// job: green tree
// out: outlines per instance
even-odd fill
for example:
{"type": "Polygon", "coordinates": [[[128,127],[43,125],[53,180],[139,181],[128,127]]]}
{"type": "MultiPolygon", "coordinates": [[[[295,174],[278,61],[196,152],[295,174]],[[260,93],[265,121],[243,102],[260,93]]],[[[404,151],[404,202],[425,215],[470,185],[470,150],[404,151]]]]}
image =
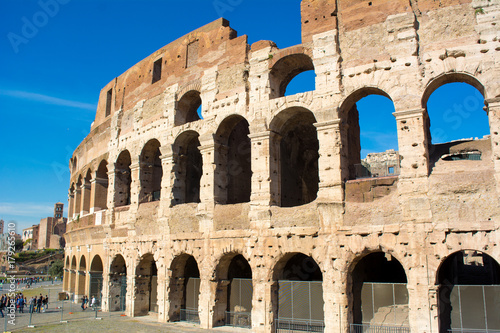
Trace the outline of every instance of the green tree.
{"type": "Polygon", "coordinates": [[[53,277],[61,277],[63,276],[64,268],[64,264],[62,260],[56,260],[50,267],[48,271],[48,274],[53,277]]]}

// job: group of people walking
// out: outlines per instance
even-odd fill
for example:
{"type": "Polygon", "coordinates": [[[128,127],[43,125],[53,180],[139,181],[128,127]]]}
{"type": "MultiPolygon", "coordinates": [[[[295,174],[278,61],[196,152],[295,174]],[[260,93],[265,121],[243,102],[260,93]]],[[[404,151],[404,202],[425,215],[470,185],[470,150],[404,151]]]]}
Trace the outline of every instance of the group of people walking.
{"type": "MultiPolygon", "coordinates": [[[[89,300],[87,296],[85,295],[84,295],[81,300],[81,305],[82,311],[83,311],[89,307],[89,300]]],[[[92,296],[91,300],[90,301],[90,306],[93,310],[97,306],[97,302],[95,296],[92,296]]]]}
{"type": "Polygon", "coordinates": [[[5,294],[1,296],[0,301],[0,314],[3,319],[4,315],[4,310],[11,312],[9,313],[15,312],[24,313],[24,307],[29,305],[29,313],[38,312],[45,312],[48,307],[48,296],[43,297],[41,293],[39,297],[34,296],[28,301],[26,297],[21,293],[19,293],[13,298],[5,294]]]}

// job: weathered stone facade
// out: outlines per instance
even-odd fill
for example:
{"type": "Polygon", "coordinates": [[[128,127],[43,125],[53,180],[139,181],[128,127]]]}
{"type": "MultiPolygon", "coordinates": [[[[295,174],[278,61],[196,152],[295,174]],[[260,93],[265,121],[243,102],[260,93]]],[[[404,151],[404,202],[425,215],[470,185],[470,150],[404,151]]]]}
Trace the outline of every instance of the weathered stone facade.
{"type": "Polygon", "coordinates": [[[302,0],[302,44],[279,50],[272,41],[260,41],[250,45],[221,18],[167,45],[129,69],[102,89],[92,131],[75,151],[70,162],[71,174],[64,288],[77,298],[102,291],[104,309],[124,309],[130,317],[156,311],[159,321],[177,321],[193,305],[203,328],[227,324],[226,311],[240,312],[230,304],[231,279],[252,279],[251,307],[238,305],[251,315],[251,327],[254,332],[274,332],[283,316],[281,280],[322,281],[322,300],[317,300],[326,332],[348,332],[351,324],[366,323],[366,309],[362,308],[360,295],[363,283],[399,283],[405,286],[405,300],[393,307],[395,324],[409,327],[411,332],[443,332],[449,327],[442,285],[464,283],[450,280],[454,269],[469,263],[451,265],[449,261],[470,257],[470,249],[482,257],[492,280],[483,284],[498,284],[500,204],[500,50],[499,29],[500,1],[496,0],[371,0],[302,0]],[[489,138],[432,146],[426,107],[429,96],[441,85],[452,82],[470,83],[483,94],[491,132],[489,138]],[[398,176],[380,178],[355,179],[355,165],[361,164],[356,102],[371,93],[389,97],[394,102],[401,164],[398,176]],[[284,97],[287,85],[299,72],[315,70],[315,90],[284,97]],[[480,152],[480,160],[441,158],[462,151],[480,152]],[[188,302],[186,294],[194,287],[187,281],[199,278],[199,297],[188,302]],[[102,276],[102,287],[91,279],[102,276]]]}

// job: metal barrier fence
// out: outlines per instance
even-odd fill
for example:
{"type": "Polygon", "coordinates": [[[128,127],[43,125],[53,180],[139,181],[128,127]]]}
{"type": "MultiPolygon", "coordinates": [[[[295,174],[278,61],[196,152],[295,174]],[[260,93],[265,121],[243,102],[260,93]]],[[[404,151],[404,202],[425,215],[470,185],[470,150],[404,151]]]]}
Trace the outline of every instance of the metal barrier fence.
{"type": "Polygon", "coordinates": [[[315,320],[286,319],[280,318],[275,321],[276,327],[276,333],[285,333],[289,332],[293,333],[300,332],[323,332],[325,327],[324,322],[325,321],[315,320]]]}
{"type": "Polygon", "coordinates": [[[410,331],[409,327],[395,326],[391,326],[381,325],[381,326],[366,324],[351,324],[350,327],[350,333],[410,333],[410,331]]]}
{"type": "Polygon", "coordinates": [[[451,329],[446,332],[451,333],[500,333],[500,330],[496,330],[476,329],[451,329]]]}
{"type": "Polygon", "coordinates": [[[226,317],[225,324],[228,326],[240,327],[247,328],[251,328],[251,313],[245,312],[232,312],[226,311],[226,317]]]}
{"type": "Polygon", "coordinates": [[[196,309],[181,309],[180,312],[180,321],[190,322],[195,323],[200,323],[199,314],[198,310],[196,309]]]}
{"type": "MultiPolygon", "coordinates": [[[[34,327],[64,323],[83,320],[109,319],[111,317],[120,317],[124,312],[102,312],[101,308],[102,300],[96,300],[95,307],[88,306],[83,310],[81,300],[77,303],[72,300],[59,300],[60,285],[40,286],[39,284],[36,288],[42,287],[42,294],[44,298],[47,294],[49,300],[48,304],[40,306],[34,304],[30,304],[31,297],[27,297],[27,303],[21,311],[21,308],[12,309],[4,308],[5,317],[0,319],[0,327],[3,326],[3,332],[26,332],[28,327],[34,327]]],[[[33,292],[27,289],[17,290],[16,293],[22,293],[30,296],[33,292]]]]}

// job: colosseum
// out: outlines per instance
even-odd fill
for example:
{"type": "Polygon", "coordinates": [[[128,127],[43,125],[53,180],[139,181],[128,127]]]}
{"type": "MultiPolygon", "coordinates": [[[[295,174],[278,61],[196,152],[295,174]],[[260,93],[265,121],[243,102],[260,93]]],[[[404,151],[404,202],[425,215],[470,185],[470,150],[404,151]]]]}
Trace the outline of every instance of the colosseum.
{"type": "Polygon", "coordinates": [[[500,332],[500,33],[500,0],[301,0],[301,44],[279,50],[274,42],[264,40],[249,44],[246,35],[238,36],[225,19],[218,19],[174,41],[144,59],[102,88],[91,132],[75,150],[70,161],[69,215],[65,254],[64,290],[77,302],[83,295],[99,297],[103,311],[122,311],[129,316],[156,316],[159,322],[188,321],[207,329],[219,326],[243,327],[255,332],[484,332],[500,332]],[[427,100],[436,89],[453,82],[467,83],[481,92],[490,132],[483,138],[432,144],[427,100]],[[393,104],[399,150],[386,153],[386,172],[358,172],[366,167],[361,158],[358,100],[371,94],[386,96],[393,104]],[[315,90],[287,95],[287,86],[300,72],[314,71],[315,90]]]}

